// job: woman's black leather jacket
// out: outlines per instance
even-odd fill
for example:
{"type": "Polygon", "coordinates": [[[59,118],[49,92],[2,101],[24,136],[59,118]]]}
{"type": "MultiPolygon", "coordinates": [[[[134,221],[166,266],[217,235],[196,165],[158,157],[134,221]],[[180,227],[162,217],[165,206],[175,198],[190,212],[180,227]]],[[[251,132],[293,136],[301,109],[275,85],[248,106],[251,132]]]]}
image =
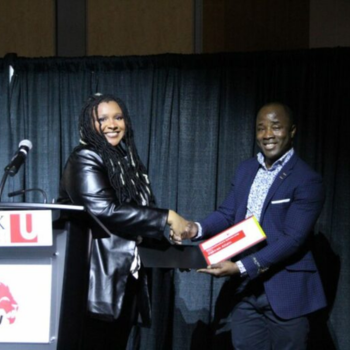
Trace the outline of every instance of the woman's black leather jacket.
{"type": "MultiPolygon", "coordinates": [[[[119,316],[125,292],[126,281],[130,274],[130,269],[134,256],[137,236],[162,239],[167,222],[168,210],[141,206],[131,203],[121,203],[116,196],[115,191],[110,184],[107,171],[102,159],[91,147],[82,145],[75,148],[68,160],[61,179],[60,185],[59,202],[64,203],[70,203],[87,207],[107,228],[112,234],[111,238],[95,239],[93,243],[90,273],[89,308],[91,312],[116,319],[119,316]]],[[[145,279],[140,289],[143,295],[139,299],[143,299],[144,305],[139,306],[145,311],[143,316],[145,323],[148,323],[150,316],[148,308],[149,303],[145,279]]]]}
{"type": "Polygon", "coordinates": [[[139,206],[135,204],[125,203],[120,203],[110,183],[107,172],[107,168],[104,166],[102,158],[89,146],[78,146],[69,157],[62,176],[60,185],[59,202],[68,203],[85,206],[113,233],[128,239],[136,239],[137,235],[152,238],[160,238],[163,234],[167,222],[168,210],[162,209],[139,206]]]}

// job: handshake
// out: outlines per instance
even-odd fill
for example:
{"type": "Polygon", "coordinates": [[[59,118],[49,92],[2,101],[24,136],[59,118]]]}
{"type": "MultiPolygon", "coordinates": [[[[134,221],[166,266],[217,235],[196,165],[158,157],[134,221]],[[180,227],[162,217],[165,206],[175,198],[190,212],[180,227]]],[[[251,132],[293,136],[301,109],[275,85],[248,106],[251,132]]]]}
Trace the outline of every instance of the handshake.
{"type": "MultiPolygon", "coordinates": [[[[197,224],[192,221],[188,221],[175,212],[171,210],[169,210],[168,220],[167,223],[170,227],[170,240],[175,244],[181,244],[182,240],[191,239],[197,236],[198,232],[198,228],[197,224]]],[[[240,271],[236,263],[229,260],[214,264],[204,268],[197,270],[197,272],[203,273],[211,275],[215,277],[220,277],[236,275],[240,275],[240,271]]]]}
{"type": "Polygon", "coordinates": [[[185,219],[181,216],[172,210],[169,210],[168,220],[167,222],[170,227],[170,239],[173,243],[177,244],[181,244],[183,240],[191,239],[195,237],[198,233],[198,227],[193,221],[189,221],[185,219]]]}

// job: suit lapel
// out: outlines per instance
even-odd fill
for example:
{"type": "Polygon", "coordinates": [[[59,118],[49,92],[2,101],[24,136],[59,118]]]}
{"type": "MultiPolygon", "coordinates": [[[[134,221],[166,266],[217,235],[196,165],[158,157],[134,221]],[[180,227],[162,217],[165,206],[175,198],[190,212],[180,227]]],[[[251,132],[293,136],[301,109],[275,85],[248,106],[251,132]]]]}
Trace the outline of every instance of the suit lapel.
{"type": "Polygon", "coordinates": [[[278,174],[276,178],[272,184],[265,199],[261,214],[260,221],[261,223],[266,210],[266,209],[272,198],[278,189],[284,182],[286,178],[290,175],[298,158],[296,154],[294,154],[290,160],[286,163],[278,174]]]}

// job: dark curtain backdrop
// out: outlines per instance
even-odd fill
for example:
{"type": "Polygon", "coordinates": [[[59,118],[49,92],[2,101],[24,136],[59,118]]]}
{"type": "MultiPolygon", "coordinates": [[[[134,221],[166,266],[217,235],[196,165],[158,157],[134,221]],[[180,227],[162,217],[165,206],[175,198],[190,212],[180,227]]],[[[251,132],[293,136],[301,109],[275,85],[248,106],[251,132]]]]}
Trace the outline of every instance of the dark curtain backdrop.
{"type": "MultiPolygon", "coordinates": [[[[348,296],[350,288],[350,230],[349,226],[350,170],[349,154],[350,48],[336,48],[286,52],[265,52],[240,54],[186,55],[163,55],[139,57],[110,57],[39,59],[16,58],[13,62],[15,73],[9,86],[6,60],[0,60],[1,148],[0,167],[4,167],[22,139],[27,138],[33,142],[33,148],[28,157],[26,165],[15,177],[8,180],[3,196],[3,201],[8,201],[7,192],[23,188],[40,188],[46,191],[50,201],[57,196],[60,175],[68,155],[78,142],[77,121],[81,106],[88,95],[95,92],[113,93],[126,101],[132,119],[139,153],[148,169],[158,206],[174,209],[189,219],[199,220],[216,208],[224,198],[230,187],[230,180],[238,163],[256,153],[254,130],[256,112],[263,103],[278,100],[289,105],[296,114],[298,133],[295,148],[302,158],[323,175],[327,194],[326,204],[315,229],[316,237],[313,249],[323,277],[330,307],[313,319],[311,349],[350,349],[350,302],[348,296]]],[[[135,329],[130,344],[131,348],[148,349],[230,349],[230,336],[228,332],[229,302],[232,293],[228,281],[198,274],[194,271],[154,270],[152,279],[153,325],[151,329],[135,329]]],[[[17,201],[42,201],[41,193],[30,193],[17,201]]]]}
{"type": "Polygon", "coordinates": [[[9,92],[8,94],[9,84],[9,72],[7,60],[3,59],[4,60],[0,60],[0,138],[1,142],[0,162],[0,169],[3,169],[8,163],[11,158],[12,154],[12,144],[10,136],[9,112],[8,110],[9,92]]]}

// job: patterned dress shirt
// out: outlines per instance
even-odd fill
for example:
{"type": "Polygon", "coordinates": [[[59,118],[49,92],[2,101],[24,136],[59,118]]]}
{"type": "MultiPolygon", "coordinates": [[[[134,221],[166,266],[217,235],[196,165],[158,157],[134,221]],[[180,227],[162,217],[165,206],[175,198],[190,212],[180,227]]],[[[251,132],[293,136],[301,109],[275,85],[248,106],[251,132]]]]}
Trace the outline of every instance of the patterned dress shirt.
{"type": "Polygon", "coordinates": [[[251,187],[248,199],[247,208],[246,218],[254,215],[259,222],[263,205],[268,192],[270,188],[276,177],[281,170],[284,165],[288,162],[294,153],[294,149],[292,148],[279,159],[273,163],[273,164],[268,170],[266,167],[263,154],[258,152],[257,159],[260,164],[260,167],[258,171],[251,187]]]}

